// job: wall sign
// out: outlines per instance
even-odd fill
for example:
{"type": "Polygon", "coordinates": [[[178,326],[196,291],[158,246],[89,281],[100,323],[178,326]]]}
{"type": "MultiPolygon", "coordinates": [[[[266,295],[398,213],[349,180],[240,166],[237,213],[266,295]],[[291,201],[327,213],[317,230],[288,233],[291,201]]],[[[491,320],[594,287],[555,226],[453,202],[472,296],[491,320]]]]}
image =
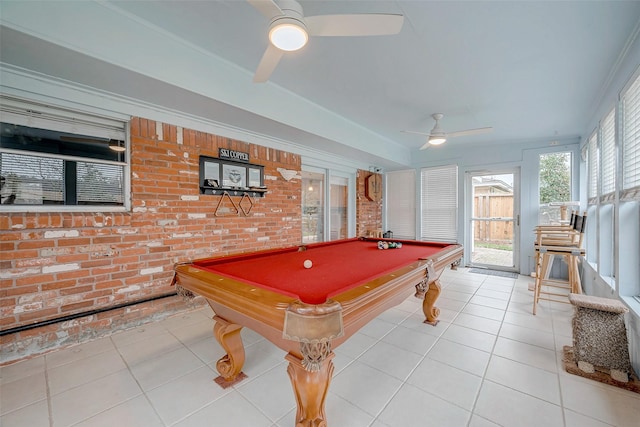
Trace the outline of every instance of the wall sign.
{"type": "Polygon", "coordinates": [[[219,148],[219,159],[226,159],[239,162],[243,162],[248,163],[249,161],[249,153],[245,152],[241,152],[227,149],[225,148],[219,148]]]}

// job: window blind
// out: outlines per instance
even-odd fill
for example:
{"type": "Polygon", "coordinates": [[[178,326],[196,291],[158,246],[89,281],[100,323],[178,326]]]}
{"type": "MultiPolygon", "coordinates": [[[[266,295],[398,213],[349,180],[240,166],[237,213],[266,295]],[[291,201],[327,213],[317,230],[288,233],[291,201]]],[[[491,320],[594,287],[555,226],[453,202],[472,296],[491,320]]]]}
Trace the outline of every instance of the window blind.
{"type": "Polygon", "coordinates": [[[612,109],[610,113],[605,117],[601,125],[601,151],[602,155],[601,184],[601,195],[605,196],[614,194],[615,188],[616,162],[615,155],[615,109],[612,109]]]}
{"type": "Polygon", "coordinates": [[[598,181],[599,159],[597,141],[597,131],[595,131],[588,140],[588,159],[587,157],[588,165],[588,192],[589,204],[597,204],[598,188],[598,181]]]}
{"type": "Polygon", "coordinates": [[[416,217],[416,213],[415,203],[416,197],[415,180],[415,170],[405,170],[403,171],[395,171],[386,173],[386,196],[387,228],[393,232],[394,238],[407,239],[415,239],[416,217]]]}
{"type": "Polygon", "coordinates": [[[126,123],[122,121],[57,107],[52,107],[42,103],[21,100],[16,98],[5,96],[0,96],[0,118],[4,122],[30,127],[84,135],[89,135],[106,139],[111,139],[125,141],[125,127],[126,123]]]}
{"type": "Polygon", "coordinates": [[[443,167],[426,168],[421,170],[421,222],[422,226],[421,239],[426,240],[456,242],[458,237],[457,230],[457,201],[458,197],[457,190],[458,186],[457,179],[458,174],[456,165],[448,165],[443,167]]]}
{"type": "MultiPolygon", "coordinates": [[[[622,186],[623,190],[640,190],[640,76],[638,76],[631,86],[626,90],[622,96],[622,178],[622,186]]],[[[625,191],[627,193],[635,194],[635,198],[640,200],[640,191],[631,192],[625,191]]]]}

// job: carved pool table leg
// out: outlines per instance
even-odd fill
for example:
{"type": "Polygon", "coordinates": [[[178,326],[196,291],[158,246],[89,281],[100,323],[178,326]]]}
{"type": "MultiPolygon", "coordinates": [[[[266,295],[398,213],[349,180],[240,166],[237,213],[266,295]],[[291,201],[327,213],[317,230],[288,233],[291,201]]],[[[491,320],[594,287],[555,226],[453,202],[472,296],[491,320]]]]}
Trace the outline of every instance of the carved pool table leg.
{"type": "Polygon", "coordinates": [[[246,378],[245,374],[241,372],[245,359],[245,355],[244,348],[240,334],[242,326],[228,322],[224,319],[218,316],[214,316],[215,323],[214,330],[214,334],[217,340],[227,353],[217,361],[216,367],[221,376],[214,380],[222,387],[226,388],[246,378]]]}
{"type": "Polygon", "coordinates": [[[425,323],[435,326],[439,322],[438,317],[440,313],[440,308],[435,307],[435,303],[441,292],[441,285],[438,278],[431,283],[424,283],[429,279],[427,279],[416,286],[417,291],[415,296],[419,298],[423,298],[423,312],[426,318],[425,323]]]}
{"type": "Polygon", "coordinates": [[[321,363],[317,372],[308,371],[303,366],[300,358],[290,353],[284,357],[290,362],[287,371],[291,380],[297,404],[296,427],[327,427],[324,404],[334,369],[332,360],[335,355],[332,351],[321,363]]]}

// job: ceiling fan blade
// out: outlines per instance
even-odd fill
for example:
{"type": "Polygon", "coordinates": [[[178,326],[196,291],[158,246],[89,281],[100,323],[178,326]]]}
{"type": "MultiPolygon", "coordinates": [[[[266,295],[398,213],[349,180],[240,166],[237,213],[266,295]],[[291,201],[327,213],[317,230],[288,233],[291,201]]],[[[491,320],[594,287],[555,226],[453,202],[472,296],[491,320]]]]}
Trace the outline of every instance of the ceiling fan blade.
{"type": "Polygon", "coordinates": [[[481,134],[490,132],[494,129],[491,127],[484,127],[486,128],[481,128],[471,129],[460,131],[450,132],[446,133],[447,137],[454,137],[465,136],[481,134]]]}
{"type": "Polygon", "coordinates": [[[403,130],[402,133],[406,133],[415,134],[426,136],[430,136],[430,134],[428,133],[423,132],[411,131],[403,130]]]}
{"type": "Polygon", "coordinates": [[[428,141],[418,150],[425,150],[431,147],[432,147],[432,143],[431,145],[428,141]]]}
{"type": "Polygon", "coordinates": [[[267,81],[275,69],[283,55],[285,52],[277,48],[270,43],[269,44],[259,64],[254,76],[253,81],[255,83],[262,83],[267,81]]]}
{"type": "Polygon", "coordinates": [[[284,15],[283,11],[280,8],[274,1],[270,0],[247,0],[252,6],[265,16],[270,19],[277,16],[284,15]]]}
{"type": "Polygon", "coordinates": [[[402,28],[404,19],[403,15],[389,14],[347,14],[343,15],[322,15],[305,17],[305,21],[310,35],[315,36],[362,36],[385,35],[391,35],[399,33],[402,28]]]}

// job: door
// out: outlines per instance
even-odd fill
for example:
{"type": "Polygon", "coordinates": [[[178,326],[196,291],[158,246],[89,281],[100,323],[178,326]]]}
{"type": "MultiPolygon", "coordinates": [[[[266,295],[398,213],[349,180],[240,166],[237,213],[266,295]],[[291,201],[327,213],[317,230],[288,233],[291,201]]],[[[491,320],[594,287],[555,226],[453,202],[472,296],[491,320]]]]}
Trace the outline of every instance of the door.
{"type": "Polygon", "coordinates": [[[519,194],[519,173],[518,169],[506,170],[471,172],[467,173],[467,187],[468,191],[467,210],[470,214],[466,242],[468,265],[472,266],[505,271],[518,271],[519,247],[518,248],[519,224],[518,200],[519,194]]]}

